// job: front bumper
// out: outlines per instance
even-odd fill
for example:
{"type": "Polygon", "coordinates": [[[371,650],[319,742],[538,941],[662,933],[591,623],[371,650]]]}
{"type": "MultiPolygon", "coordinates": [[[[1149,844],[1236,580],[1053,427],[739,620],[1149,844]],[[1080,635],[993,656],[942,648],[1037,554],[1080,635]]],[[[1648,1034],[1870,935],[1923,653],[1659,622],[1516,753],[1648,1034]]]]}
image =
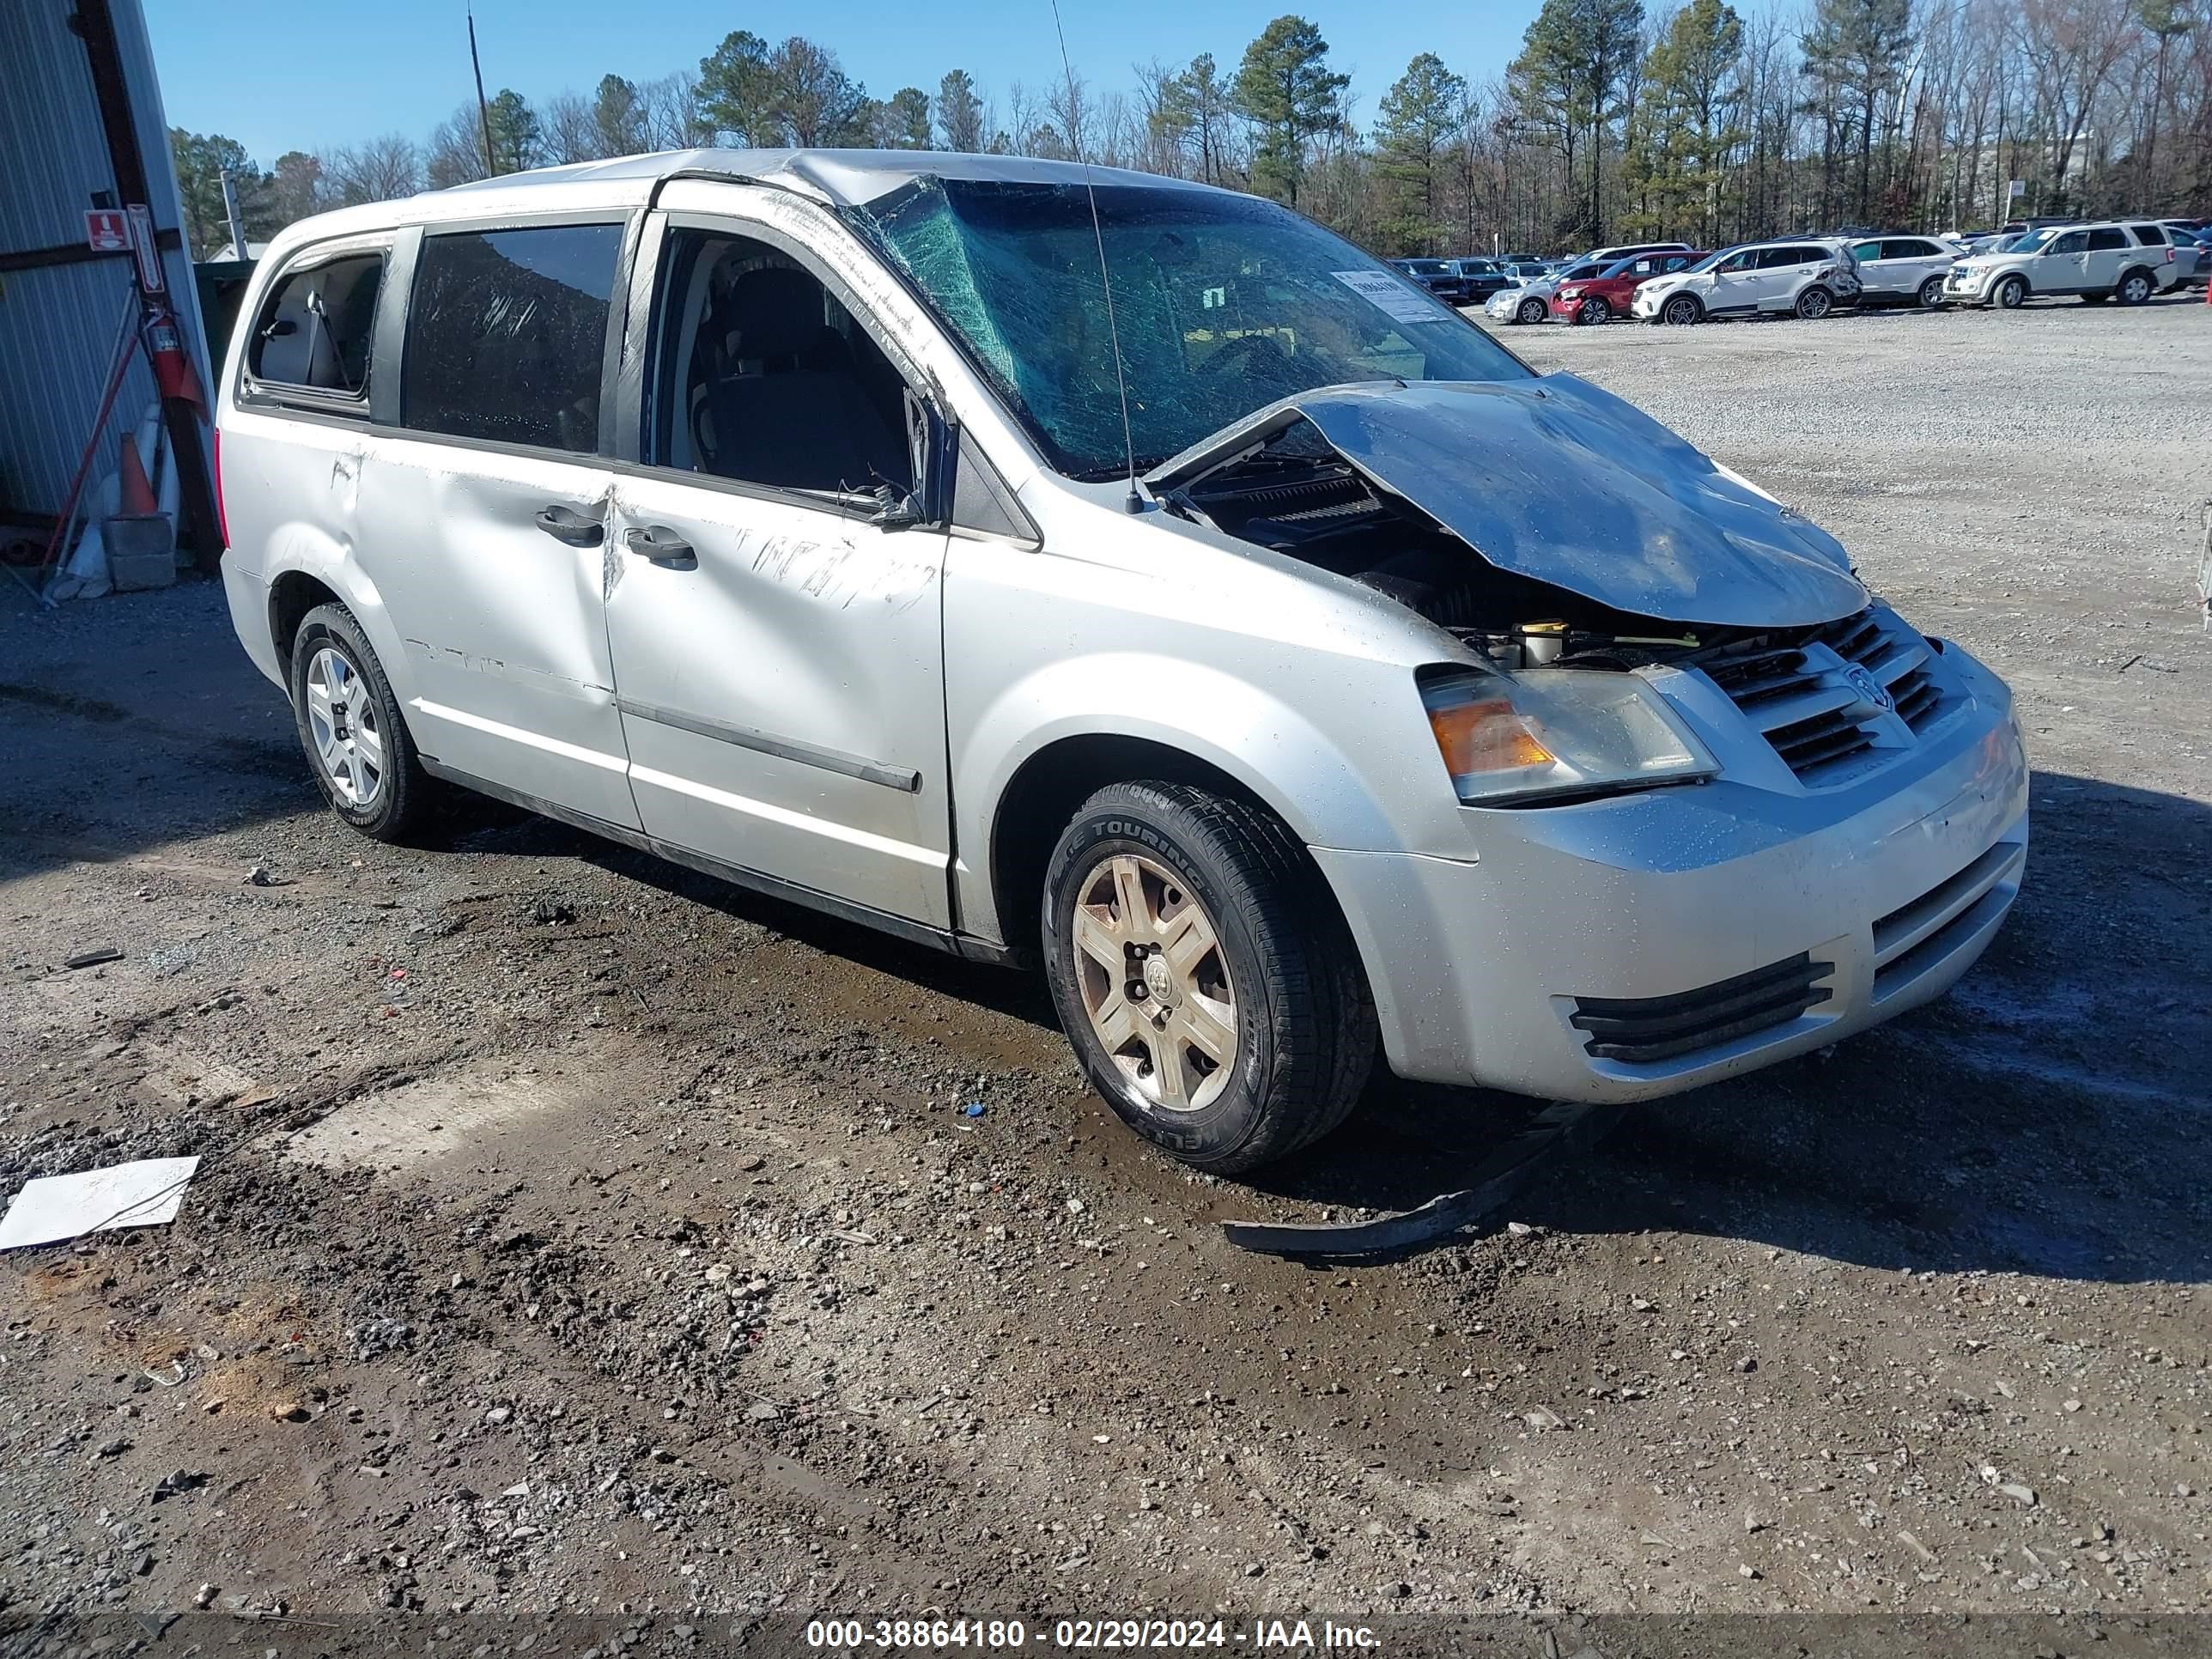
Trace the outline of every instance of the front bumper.
{"type": "Polygon", "coordinates": [[[1954,268],[1945,276],[1942,290],[1945,299],[1952,302],[1978,303],[1985,298],[1990,274],[1984,271],[1962,272],[1954,268]]]}
{"type": "Polygon", "coordinates": [[[1630,307],[1631,316],[1638,319],[1650,321],[1656,317],[1666,299],[1680,290],[1673,288],[1656,294],[1647,289],[1638,289],[1632,297],[1630,307]]]}
{"type": "Polygon", "coordinates": [[[1849,786],[1792,793],[1720,780],[1566,807],[1468,811],[1477,854],[1468,860],[1314,848],[1350,922],[1373,988],[1386,1054],[1399,1075],[1428,1081],[1479,1084],[1547,1098],[1626,1102],[1657,1097],[1826,1046],[1941,994],[1978,958],[2007,915],[2022,878],[2027,836],[2027,765],[2003,685],[1954,647],[1948,658],[1972,700],[1906,757],[1849,786]],[[1778,983],[1806,992],[1777,998],[1778,983]]]}

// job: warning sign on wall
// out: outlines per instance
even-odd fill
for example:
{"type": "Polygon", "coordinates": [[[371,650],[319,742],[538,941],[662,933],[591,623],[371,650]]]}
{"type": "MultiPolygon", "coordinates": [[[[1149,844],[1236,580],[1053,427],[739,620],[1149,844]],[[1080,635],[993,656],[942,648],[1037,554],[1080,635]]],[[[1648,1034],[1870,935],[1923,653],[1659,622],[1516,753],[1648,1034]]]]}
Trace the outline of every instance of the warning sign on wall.
{"type": "Polygon", "coordinates": [[[94,209],[86,210],[84,215],[88,243],[92,251],[105,252],[126,252],[131,251],[127,215],[120,209],[94,209]]]}

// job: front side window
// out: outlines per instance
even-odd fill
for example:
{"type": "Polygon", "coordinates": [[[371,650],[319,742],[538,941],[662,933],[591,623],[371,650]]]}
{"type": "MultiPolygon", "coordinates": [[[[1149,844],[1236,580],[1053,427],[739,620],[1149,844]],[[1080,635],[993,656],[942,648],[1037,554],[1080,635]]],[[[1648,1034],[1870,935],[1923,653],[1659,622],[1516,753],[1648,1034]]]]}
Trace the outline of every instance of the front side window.
{"type": "Polygon", "coordinates": [[[1056,469],[1077,479],[1109,479],[1124,469],[1122,409],[1101,278],[1099,244],[1103,240],[1127,389],[1128,431],[1140,470],[1156,465],[1274,400],[1307,390],[1359,380],[1519,380],[1529,373],[1474,325],[1350,244],[1272,203],[1220,191],[1115,185],[1097,189],[1097,229],[1084,186],[927,179],[905,185],[850,216],[972,358],[1056,469]]]}
{"type": "Polygon", "coordinates": [[[2058,237],[2048,246],[2047,252],[2055,255],[2077,254],[2086,251],[2087,241],[2086,233],[2072,232],[2058,237]]]}
{"type": "Polygon", "coordinates": [[[283,276],[273,288],[256,322],[248,353],[248,369],[254,380],[278,387],[294,386],[361,398],[367,392],[377,297],[382,284],[385,258],[381,251],[335,259],[283,276]]]}
{"type": "Polygon", "coordinates": [[[1713,268],[1718,273],[1726,274],[1748,272],[1757,267],[1760,251],[1756,249],[1745,249],[1717,259],[1713,268]]]}
{"type": "Polygon", "coordinates": [[[1893,252],[1905,245],[1899,244],[1888,245],[1892,252],[1886,256],[1883,244],[1873,240],[1854,245],[1851,249],[1852,258],[1862,263],[1875,260],[1884,257],[1905,257],[1893,252]]]}
{"type": "Polygon", "coordinates": [[[902,494],[912,490],[915,474],[906,431],[907,388],[899,373],[865,328],[816,276],[776,247],[729,233],[681,228],[672,231],[662,260],[647,460],[653,465],[772,488],[841,495],[870,493],[885,484],[902,494]]]}
{"type": "Polygon", "coordinates": [[[425,235],[417,260],[402,374],[402,423],[411,429],[582,453],[599,447],[600,391],[611,294],[623,228],[617,222],[425,235]]]}

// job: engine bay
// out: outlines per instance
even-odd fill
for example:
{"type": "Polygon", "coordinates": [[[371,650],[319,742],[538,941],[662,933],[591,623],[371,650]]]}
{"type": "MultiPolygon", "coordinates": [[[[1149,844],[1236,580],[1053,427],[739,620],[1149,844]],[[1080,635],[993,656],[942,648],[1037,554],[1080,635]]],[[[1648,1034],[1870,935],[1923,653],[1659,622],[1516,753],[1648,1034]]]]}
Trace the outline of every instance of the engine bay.
{"type": "Polygon", "coordinates": [[[1554,585],[1498,568],[1413,504],[1381,489],[1346,460],[1309,424],[1297,422],[1263,445],[1169,494],[1170,508],[1237,538],[1360,582],[1463,640],[1504,669],[1555,665],[1620,672],[1686,657],[1753,637],[1752,629],[1685,625],[1613,609],[1554,585]]]}

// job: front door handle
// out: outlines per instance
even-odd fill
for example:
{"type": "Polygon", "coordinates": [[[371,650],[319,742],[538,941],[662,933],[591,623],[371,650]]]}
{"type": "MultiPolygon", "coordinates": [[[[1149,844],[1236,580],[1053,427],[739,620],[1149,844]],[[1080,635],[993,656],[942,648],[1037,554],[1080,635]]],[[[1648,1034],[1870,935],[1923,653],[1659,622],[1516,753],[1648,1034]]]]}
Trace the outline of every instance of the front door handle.
{"type": "Polygon", "coordinates": [[[629,529],[624,538],[628,550],[662,566],[677,568],[696,568],[698,562],[695,548],[674,530],[661,525],[629,529]]]}
{"type": "Polygon", "coordinates": [[[540,508],[534,516],[537,526],[556,539],[577,548],[599,546],[605,538],[605,526],[602,520],[586,517],[566,507],[556,504],[540,508]]]}

